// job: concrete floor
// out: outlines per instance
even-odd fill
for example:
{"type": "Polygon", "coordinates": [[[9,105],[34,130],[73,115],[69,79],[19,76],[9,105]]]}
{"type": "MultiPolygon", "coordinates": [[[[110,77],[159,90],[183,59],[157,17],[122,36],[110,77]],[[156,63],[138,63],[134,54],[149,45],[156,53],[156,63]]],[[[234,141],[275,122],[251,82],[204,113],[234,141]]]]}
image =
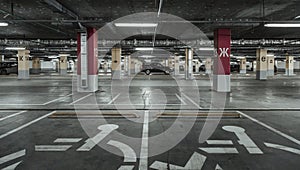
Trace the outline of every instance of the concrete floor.
{"type": "Polygon", "coordinates": [[[150,76],[138,75],[132,80],[127,90],[128,79],[111,83],[109,79],[101,77],[99,81],[100,90],[95,93],[76,93],[72,88],[72,77],[35,77],[30,80],[17,80],[13,77],[0,77],[0,168],[33,169],[155,169],[277,169],[297,169],[300,164],[300,128],[299,124],[300,112],[299,100],[300,80],[297,76],[292,78],[280,77],[266,81],[258,81],[251,78],[240,78],[236,75],[232,82],[232,92],[228,94],[219,94],[211,91],[211,83],[209,77],[202,77],[196,81],[175,80],[169,76],[156,75],[150,76]],[[52,118],[48,116],[55,112],[70,112],[75,109],[80,113],[100,109],[103,114],[116,113],[116,109],[121,113],[129,113],[138,116],[133,118],[111,117],[83,117],[78,119],[73,117],[61,118],[52,118]],[[87,140],[101,132],[97,127],[108,124],[119,125],[117,129],[107,135],[98,144],[102,147],[97,146],[86,152],[77,151],[87,140]],[[161,148],[162,150],[172,144],[167,135],[158,139],[152,138],[169,129],[175,124],[181,127],[168,135],[175,136],[180,134],[185,125],[191,125],[191,130],[179,141],[166,152],[155,154],[155,148],[161,148]],[[240,111],[242,118],[224,116],[210,119],[185,117],[184,114],[208,111],[212,108],[231,112],[240,111]],[[107,146],[110,141],[117,141],[131,147],[137,158],[126,159],[121,151],[116,149],[116,145],[107,146]],[[216,124],[217,128],[212,130],[212,135],[203,141],[199,141],[200,134],[206,130],[205,122],[209,125],[216,124]],[[51,145],[50,150],[52,145],[70,145],[65,151],[50,151],[44,146],[41,150],[41,145],[51,145]],[[167,117],[156,117],[163,112],[176,113],[182,111],[183,118],[167,117]],[[237,134],[222,129],[227,126],[242,127],[246,132],[237,134]],[[54,142],[57,138],[76,138],[76,141],[64,143],[54,142]],[[244,146],[239,140],[245,140],[245,133],[255,144],[247,147],[249,139],[244,146]],[[131,142],[125,138],[120,138],[119,134],[135,138],[137,142],[131,142]],[[208,153],[205,149],[212,147],[222,153],[208,153]],[[216,140],[227,143],[210,144],[208,140],[216,140]],[[262,153],[250,153],[252,148],[259,149],[262,153]],[[150,158],[138,158],[146,153],[150,158]],[[224,102],[225,108],[221,107],[224,102]],[[241,138],[239,134],[244,134],[241,138]]]}

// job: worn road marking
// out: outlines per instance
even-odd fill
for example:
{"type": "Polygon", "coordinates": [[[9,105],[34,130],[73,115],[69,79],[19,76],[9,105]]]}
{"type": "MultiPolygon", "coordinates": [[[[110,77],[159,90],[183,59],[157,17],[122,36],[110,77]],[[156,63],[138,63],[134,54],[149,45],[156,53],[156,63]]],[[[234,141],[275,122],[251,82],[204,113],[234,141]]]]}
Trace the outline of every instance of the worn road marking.
{"type": "Polygon", "coordinates": [[[176,93],[177,94],[175,94],[178,99],[180,100],[183,105],[187,105],[185,101],[176,93]]]}
{"type": "Polygon", "coordinates": [[[15,163],[4,168],[1,170],[13,170],[23,161],[18,161],[20,162],[15,163]]]}
{"type": "Polygon", "coordinates": [[[238,111],[238,113],[239,113],[245,117],[262,126],[268,129],[281,136],[299,145],[300,145],[300,141],[291,136],[288,135],[268,125],[248,115],[242,112],[238,111]]]}
{"type": "Polygon", "coordinates": [[[42,152],[52,152],[50,151],[57,152],[62,152],[67,150],[73,146],[71,145],[36,145],[35,147],[35,151],[42,152]]]}
{"type": "Polygon", "coordinates": [[[264,143],[266,146],[271,148],[278,149],[289,152],[300,155],[300,150],[298,149],[293,148],[277,144],[268,143],[264,143]]]}
{"type": "Polygon", "coordinates": [[[26,154],[26,150],[25,149],[20,151],[19,151],[5,156],[0,158],[0,164],[2,164],[18,158],[24,156],[26,154]]]}
{"type": "Polygon", "coordinates": [[[207,142],[206,140],[207,144],[214,145],[233,145],[233,142],[230,140],[207,140],[207,142]]]}
{"type": "Polygon", "coordinates": [[[199,109],[204,109],[200,106],[194,101],[189,97],[183,93],[180,94],[186,98],[199,109]]]}
{"type": "Polygon", "coordinates": [[[223,170],[218,163],[215,168],[215,170],[223,170]]]}
{"type": "Polygon", "coordinates": [[[236,148],[229,148],[215,147],[211,147],[203,148],[205,147],[200,147],[199,149],[207,153],[216,154],[237,154],[239,153],[236,148]]]}
{"type": "Polygon", "coordinates": [[[31,125],[32,124],[33,124],[53,114],[54,113],[56,112],[54,111],[52,112],[51,112],[38,118],[23,125],[19,126],[19,127],[12,130],[8,132],[1,135],[0,134],[0,139],[1,139],[16,132],[18,132],[18,131],[23,129],[31,125]]]}
{"type": "Polygon", "coordinates": [[[28,111],[22,111],[15,113],[2,118],[0,118],[0,121],[6,120],[7,119],[21,114],[26,112],[28,111]]]}
{"type": "Polygon", "coordinates": [[[55,102],[68,97],[74,94],[71,94],[73,93],[70,94],[66,96],[60,97],[58,98],[45,103],[42,105],[47,105],[51,103],[55,102]]]}
{"type": "Polygon", "coordinates": [[[206,157],[196,152],[191,156],[191,157],[184,167],[179,166],[175,165],[169,164],[169,168],[168,168],[168,164],[163,162],[157,161],[154,162],[150,167],[150,168],[160,170],[168,169],[172,170],[182,169],[183,170],[190,170],[195,169],[200,170],[203,166],[205,162],[206,158],[206,157]]]}
{"type": "Polygon", "coordinates": [[[122,165],[122,166],[117,169],[120,170],[133,170],[134,168],[134,166],[132,165],[122,165]]]}
{"type": "Polygon", "coordinates": [[[144,170],[148,169],[148,144],[149,128],[149,111],[145,111],[144,113],[144,117],[143,128],[142,137],[141,148],[140,155],[139,170],[144,170]]]}
{"type": "Polygon", "coordinates": [[[120,95],[120,93],[117,95],[108,103],[106,104],[108,105],[112,104],[120,95]]]}
{"type": "Polygon", "coordinates": [[[125,144],[114,140],[111,140],[106,144],[110,144],[109,145],[117,147],[120,151],[121,150],[124,156],[124,162],[136,162],[137,157],[136,156],[135,151],[129,146],[125,144]]]}
{"type": "Polygon", "coordinates": [[[82,140],[82,138],[58,138],[53,142],[56,143],[76,143],[82,140]]]}
{"type": "Polygon", "coordinates": [[[235,133],[235,134],[239,139],[239,144],[244,146],[250,154],[263,154],[263,153],[254,142],[246,133],[244,128],[239,127],[235,126],[223,126],[222,129],[226,131],[235,133]]]}
{"type": "Polygon", "coordinates": [[[69,104],[70,105],[72,105],[82,100],[91,96],[92,95],[94,94],[92,93],[89,94],[78,99],[69,104]]]}
{"type": "Polygon", "coordinates": [[[97,128],[102,131],[97,134],[97,135],[92,138],[90,138],[86,140],[84,145],[82,145],[79,149],[78,147],[77,151],[89,151],[94,147],[107,136],[112,132],[118,128],[120,126],[113,124],[104,124],[106,125],[102,125],[97,128]]]}

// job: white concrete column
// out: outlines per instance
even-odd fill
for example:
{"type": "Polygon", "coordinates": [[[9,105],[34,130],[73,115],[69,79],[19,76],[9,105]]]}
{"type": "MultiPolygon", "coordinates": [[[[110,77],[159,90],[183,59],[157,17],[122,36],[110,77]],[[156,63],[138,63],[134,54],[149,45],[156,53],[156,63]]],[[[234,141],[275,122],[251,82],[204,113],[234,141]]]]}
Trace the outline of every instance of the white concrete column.
{"type": "Polygon", "coordinates": [[[200,65],[201,67],[201,62],[200,61],[196,61],[195,68],[195,73],[199,73],[200,65]]]}
{"type": "Polygon", "coordinates": [[[62,75],[66,75],[67,73],[67,69],[68,65],[67,61],[68,63],[67,57],[70,55],[66,54],[60,54],[59,57],[59,64],[60,74],[62,75]]]}
{"type": "Polygon", "coordinates": [[[247,61],[245,57],[243,58],[241,58],[240,61],[240,74],[246,74],[246,63],[247,61]]]}
{"type": "Polygon", "coordinates": [[[0,62],[3,62],[4,60],[4,55],[1,55],[0,58],[0,62]]]}
{"type": "Polygon", "coordinates": [[[193,54],[193,50],[191,49],[186,49],[185,64],[185,78],[188,79],[192,79],[193,77],[193,69],[192,64],[193,54]]]}
{"type": "Polygon", "coordinates": [[[257,55],[256,62],[257,63],[256,70],[256,79],[259,80],[266,80],[267,78],[267,68],[268,64],[267,59],[267,50],[265,49],[257,49],[257,52],[256,57],[257,55]]]}
{"type": "Polygon", "coordinates": [[[18,52],[18,79],[29,79],[29,57],[30,51],[28,50],[21,50],[19,51],[18,52]]]}
{"type": "Polygon", "coordinates": [[[130,74],[135,74],[136,73],[135,70],[135,59],[131,58],[130,59],[129,63],[130,61],[130,74]]]}
{"type": "Polygon", "coordinates": [[[117,79],[115,80],[121,79],[121,48],[117,47],[113,47],[115,48],[112,48],[112,60],[111,73],[112,79],[117,79]]]}
{"type": "Polygon", "coordinates": [[[267,58],[268,62],[267,71],[268,69],[267,74],[267,75],[271,77],[274,76],[274,70],[275,60],[274,55],[271,56],[270,54],[267,58]]]}
{"type": "Polygon", "coordinates": [[[292,56],[287,56],[286,59],[286,67],[285,71],[286,69],[285,74],[288,76],[293,76],[294,74],[294,57],[292,56]]]}
{"type": "Polygon", "coordinates": [[[41,71],[41,67],[40,58],[36,57],[34,57],[32,61],[32,68],[31,72],[34,74],[39,74],[41,71]]]}
{"type": "Polygon", "coordinates": [[[257,63],[258,62],[254,61],[252,63],[252,68],[253,72],[256,72],[256,69],[257,63]]]}
{"type": "Polygon", "coordinates": [[[211,74],[212,70],[211,72],[212,64],[212,59],[211,58],[207,58],[205,62],[205,74],[211,74]]]}
{"type": "Polygon", "coordinates": [[[128,74],[129,70],[129,56],[124,56],[124,75],[126,75],[126,76],[130,74],[128,74]]]}
{"type": "Polygon", "coordinates": [[[179,56],[175,56],[174,59],[175,59],[174,68],[174,72],[175,76],[179,75],[180,73],[180,66],[179,68],[180,64],[180,57],[179,56]]]}

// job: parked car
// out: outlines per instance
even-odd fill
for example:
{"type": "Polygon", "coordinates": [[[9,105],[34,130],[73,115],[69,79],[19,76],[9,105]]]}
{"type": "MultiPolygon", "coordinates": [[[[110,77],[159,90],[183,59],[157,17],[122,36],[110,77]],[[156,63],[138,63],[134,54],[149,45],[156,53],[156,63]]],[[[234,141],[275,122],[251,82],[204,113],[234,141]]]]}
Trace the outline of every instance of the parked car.
{"type": "Polygon", "coordinates": [[[0,74],[2,75],[17,74],[18,72],[18,66],[17,62],[1,62],[0,65],[0,74]]]}
{"type": "Polygon", "coordinates": [[[171,71],[172,73],[172,69],[171,69],[168,67],[161,65],[163,64],[157,63],[144,63],[142,67],[141,73],[142,72],[143,72],[148,75],[152,73],[153,72],[161,72],[165,74],[170,74],[171,71]]]}

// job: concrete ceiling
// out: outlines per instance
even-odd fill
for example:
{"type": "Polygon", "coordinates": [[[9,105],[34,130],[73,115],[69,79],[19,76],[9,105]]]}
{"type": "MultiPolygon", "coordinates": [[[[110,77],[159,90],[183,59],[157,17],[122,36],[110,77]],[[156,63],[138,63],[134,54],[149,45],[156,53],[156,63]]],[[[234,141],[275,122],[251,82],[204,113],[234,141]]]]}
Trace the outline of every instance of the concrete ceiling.
{"type": "MultiPolygon", "coordinates": [[[[75,23],[67,22],[55,22],[63,20],[79,20],[86,21],[81,24],[88,26],[100,27],[107,23],[124,16],[140,12],[157,12],[159,7],[159,0],[65,0],[2,0],[0,3],[0,20],[5,20],[10,23],[9,27],[0,27],[0,38],[51,39],[67,39],[76,38],[76,28],[78,27],[75,23]],[[63,8],[57,8],[53,3],[62,5],[63,8]]],[[[234,39],[238,39],[242,38],[246,39],[277,38],[300,38],[300,32],[296,29],[265,28],[262,23],[264,21],[293,21],[294,18],[299,15],[300,0],[204,0],[163,0],[161,12],[168,13],[192,22],[208,35],[211,37],[214,29],[218,27],[228,27],[232,29],[232,34],[234,39]],[[250,21],[259,21],[256,23],[246,23],[250,21]],[[234,21],[234,24],[227,22],[228,21],[234,21]]]]}

